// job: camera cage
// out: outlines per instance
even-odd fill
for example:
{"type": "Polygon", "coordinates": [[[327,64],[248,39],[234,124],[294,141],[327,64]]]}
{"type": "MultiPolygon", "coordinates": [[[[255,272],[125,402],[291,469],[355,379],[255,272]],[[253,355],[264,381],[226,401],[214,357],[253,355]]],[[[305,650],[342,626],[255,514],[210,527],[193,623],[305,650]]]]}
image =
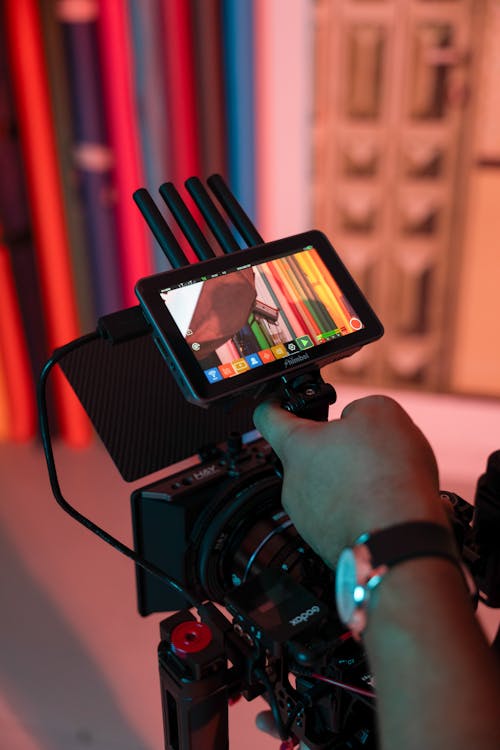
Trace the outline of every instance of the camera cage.
{"type": "MultiPolygon", "coordinates": [[[[242,694],[248,700],[264,693],[282,737],[291,747],[300,737],[312,748],[375,747],[374,693],[341,680],[354,663],[363,684],[372,684],[361,647],[341,631],[336,612],[325,611],[322,601],[310,599],[296,637],[271,637],[257,622],[245,602],[253,587],[260,587],[260,597],[270,595],[269,609],[280,607],[271,600],[277,577],[298,597],[312,595],[282,571],[267,571],[247,582],[224,601],[230,620],[210,601],[200,602],[155,564],[147,561],[74,510],[63,497],[58,483],[48,424],[45,389],[48,376],[55,363],[60,365],[124,480],[133,481],[199,452],[201,463],[215,446],[236,433],[251,436],[254,401],[241,399],[237,404],[213,406],[207,411],[186,402],[152,340],[151,331],[138,306],[100,318],[97,331],[56,351],[41,373],[38,391],[42,437],[54,496],[64,510],[131,559],[148,575],[155,575],[173,588],[188,607],[162,621],[159,660],[166,747],[170,750],[196,750],[227,747],[227,708],[232,699],[242,694]],[[189,607],[196,607],[201,621],[197,623],[189,607]],[[290,684],[289,669],[295,676],[295,685],[290,684]]],[[[490,606],[500,606],[500,554],[497,550],[500,536],[500,451],[491,456],[487,471],[478,484],[476,517],[470,504],[448,492],[454,511],[454,528],[464,556],[481,588],[483,601],[490,606]]],[[[326,420],[329,404],[335,400],[334,388],[324,383],[316,369],[279,383],[282,407],[314,419],[326,420]]],[[[174,269],[188,261],[147,190],[139,189],[133,197],[174,269]]],[[[240,249],[225,219],[198,178],[192,177],[185,184],[224,253],[240,249]]],[[[213,252],[173,184],[165,183],[159,191],[199,259],[209,259],[213,252]]],[[[212,174],[207,183],[244,241],[250,246],[264,242],[220,176],[212,174]]],[[[248,448],[226,448],[230,461],[248,448]]]]}

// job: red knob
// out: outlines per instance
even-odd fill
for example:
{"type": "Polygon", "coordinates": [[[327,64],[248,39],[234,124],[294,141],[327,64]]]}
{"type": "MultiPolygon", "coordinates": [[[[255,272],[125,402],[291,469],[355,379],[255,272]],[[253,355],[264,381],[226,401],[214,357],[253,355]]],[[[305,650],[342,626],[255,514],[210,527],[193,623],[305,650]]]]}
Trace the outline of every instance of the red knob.
{"type": "Polygon", "coordinates": [[[171,637],[172,646],[175,652],[180,655],[185,655],[201,651],[209,645],[212,639],[212,634],[208,625],[200,622],[186,621],[176,626],[172,632],[171,637]]]}

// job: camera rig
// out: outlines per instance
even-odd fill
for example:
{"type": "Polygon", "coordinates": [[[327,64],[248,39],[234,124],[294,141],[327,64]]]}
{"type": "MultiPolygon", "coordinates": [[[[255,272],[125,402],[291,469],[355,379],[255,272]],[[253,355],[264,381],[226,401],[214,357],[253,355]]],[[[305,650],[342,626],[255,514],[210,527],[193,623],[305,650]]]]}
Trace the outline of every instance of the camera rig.
{"type": "MultiPolygon", "coordinates": [[[[58,349],[44,367],[38,386],[41,433],[54,497],[66,512],[136,563],[139,613],[176,611],[160,623],[159,663],[166,750],[213,750],[228,747],[228,705],[242,695],[247,701],[262,695],[269,704],[284,747],[292,747],[302,739],[311,750],[377,747],[374,681],[363,650],[340,623],[333,602],[334,574],[299,537],[280,503],[282,467],[267,443],[251,432],[255,400],[269,395],[269,389],[248,399],[206,411],[185,402],[152,341],[150,328],[137,306],[100,318],[96,332],[58,349]],[[199,460],[192,466],[132,493],[133,551],[74,509],[61,494],[52,449],[46,405],[46,378],[57,363],[75,391],[123,478],[132,481],[198,453],[199,460]]],[[[485,474],[478,481],[474,507],[450,491],[444,494],[460,554],[477,584],[478,598],[489,606],[500,607],[500,453],[491,454],[485,474]]],[[[213,175],[206,181],[227,215],[228,223],[199,179],[192,176],[185,184],[223,253],[240,249],[229,225],[233,226],[249,247],[264,241],[219,175],[213,175]]],[[[273,384],[283,408],[312,419],[325,420],[336,393],[315,369],[273,384]]],[[[183,251],[149,193],[141,188],[133,197],[173,268],[188,264],[183,251]]],[[[213,250],[172,183],[165,183],[159,191],[199,260],[213,256],[213,250]]],[[[492,646],[499,650],[498,634],[492,646]]]]}
{"type": "MultiPolygon", "coordinates": [[[[197,622],[186,606],[162,622],[159,658],[166,749],[171,750],[227,747],[228,704],[240,695],[249,701],[262,694],[269,703],[279,734],[293,746],[300,739],[312,750],[376,747],[376,709],[373,676],[362,647],[344,629],[333,607],[333,574],[302,541],[279,504],[281,473],[275,457],[265,441],[255,440],[235,451],[235,444],[200,461],[197,465],[139,490],[132,496],[136,547],[146,557],[172,572],[193,595],[210,600],[200,610],[201,622],[197,622]]],[[[500,607],[498,538],[500,450],[490,456],[487,471],[479,480],[474,507],[453,492],[442,492],[460,553],[478,588],[478,598],[490,606],[500,607]]],[[[143,569],[138,569],[139,608],[144,613],[179,608],[182,602],[143,569]]]]}

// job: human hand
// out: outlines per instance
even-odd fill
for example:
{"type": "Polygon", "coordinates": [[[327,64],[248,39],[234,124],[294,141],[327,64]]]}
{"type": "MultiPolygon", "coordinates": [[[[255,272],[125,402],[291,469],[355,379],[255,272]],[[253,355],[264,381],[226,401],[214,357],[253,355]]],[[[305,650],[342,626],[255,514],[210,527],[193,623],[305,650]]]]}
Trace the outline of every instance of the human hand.
{"type": "MultiPolygon", "coordinates": [[[[258,712],[256,719],[256,724],[257,728],[275,738],[280,740],[280,736],[274,719],[272,713],[273,712],[269,710],[258,712]]],[[[301,741],[297,750],[309,750],[307,745],[306,745],[301,741]]],[[[286,742],[282,744],[286,747],[286,742]]],[[[289,746],[293,747],[293,743],[289,746]]]]}
{"type": "Polygon", "coordinates": [[[433,452],[426,438],[398,403],[384,396],[372,396],[352,402],[344,409],[341,418],[325,424],[299,418],[269,401],[258,406],[254,414],[254,424],[282,460],[284,472],[282,503],[301,535],[326,562],[334,567],[342,548],[351,544],[362,533],[412,520],[428,520],[448,525],[447,517],[439,497],[438,470],[433,452]]]}

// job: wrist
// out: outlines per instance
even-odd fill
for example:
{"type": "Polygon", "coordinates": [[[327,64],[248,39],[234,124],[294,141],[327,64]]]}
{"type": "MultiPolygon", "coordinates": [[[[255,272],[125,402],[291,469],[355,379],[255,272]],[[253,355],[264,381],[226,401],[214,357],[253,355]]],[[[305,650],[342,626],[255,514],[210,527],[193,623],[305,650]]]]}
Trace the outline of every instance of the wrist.
{"type": "Polygon", "coordinates": [[[418,491],[414,489],[399,488],[392,491],[389,496],[387,489],[381,497],[374,496],[370,505],[364,512],[357,514],[353,527],[349,533],[349,543],[368,531],[381,530],[402,523],[417,521],[422,521],[436,523],[451,529],[449,519],[440,496],[439,491],[427,490],[418,491]]]}
{"type": "Polygon", "coordinates": [[[362,534],[357,538],[352,546],[345,547],[340,555],[336,569],[335,584],[337,610],[340,618],[358,641],[364,634],[376,592],[380,585],[384,586],[389,571],[409,561],[422,558],[444,558],[460,569],[462,564],[451,529],[440,523],[433,521],[412,520],[362,534]]]}
{"type": "Polygon", "coordinates": [[[459,621],[465,625],[464,618],[467,613],[471,622],[475,619],[474,611],[462,573],[457,565],[445,558],[430,558],[410,559],[389,570],[382,585],[375,591],[370,602],[366,630],[364,636],[364,644],[370,655],[377,651],[388,637],[395,646],[408,647],[417,639],[425,640],[425,632],[434,638],[437,630],[444,632],[459,621]]]}

